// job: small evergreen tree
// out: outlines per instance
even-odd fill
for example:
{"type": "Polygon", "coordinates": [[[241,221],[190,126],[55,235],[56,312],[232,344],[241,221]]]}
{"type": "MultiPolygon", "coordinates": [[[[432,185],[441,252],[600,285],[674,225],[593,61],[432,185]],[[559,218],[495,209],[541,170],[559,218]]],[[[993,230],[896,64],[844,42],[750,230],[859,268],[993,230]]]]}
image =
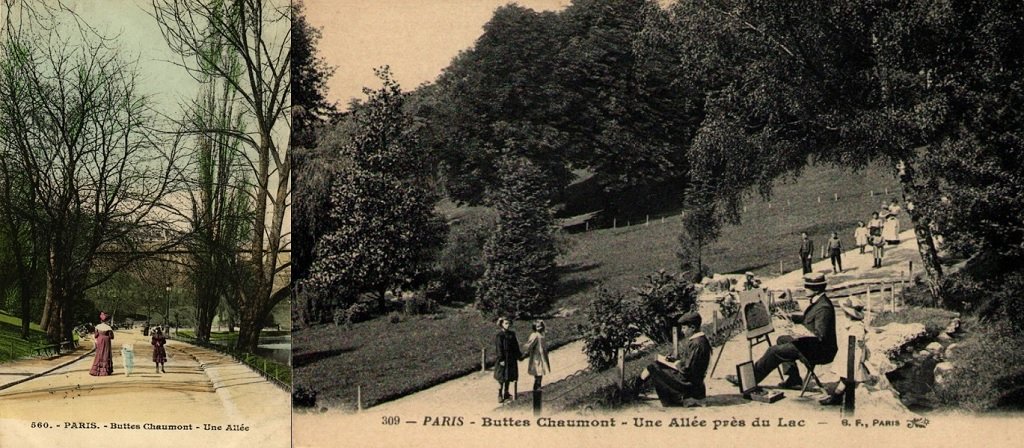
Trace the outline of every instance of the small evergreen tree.
{"type": "Polygon", "coordinates": [[[356,111],[354,130],[350,143],[339,148],[346,162],[331,190],[329,217],[332,227],[317,243],[309,280],[310,286],[333,293],[340,291],[374,294],[383,309],[387,291],[407,285],[418,275],[429,268],[428,262],[443,241],[445,225],[433,210],[435,198],[426,184],[428,171],[423,155],[416,153],[418,146],[411,119],[403,110],[404,95],[386,68],[376,72],[384,84],[380,90],[366,90],[369,97],[366,107],[356,111]]]}
{"type": "Polygon", "coordinates": [[[548,201],[549,189],[544,180],[543,173],[531,162],[524,158],[506,158],[500,164],[499,175],[502,183],[493,200],[498,213],[498,223],[493,234],[484,246],[485,271],[480,283],[478,305],[481,310],[490,315],[503,315],[515,318],[535,314],[542,311],[549,305],[551,292],[556,283],[555,264],[557,253],[554,237],[554,217],[548,201]]]}

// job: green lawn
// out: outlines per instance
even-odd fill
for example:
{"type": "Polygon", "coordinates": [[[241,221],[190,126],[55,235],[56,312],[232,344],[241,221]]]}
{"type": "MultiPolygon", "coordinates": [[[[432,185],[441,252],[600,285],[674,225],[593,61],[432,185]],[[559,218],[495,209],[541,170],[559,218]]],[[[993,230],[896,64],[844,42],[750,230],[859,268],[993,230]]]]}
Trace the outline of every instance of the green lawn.
{"type": "MultiPolygon", "coordinates": [[[[328,324],[294,332],[293,361],[296,385],[317,391],[319,403],[354,409],[357,385],[362,387],[364,407],[399,397],[480,368],[480,348],[491,348],[495,326],[474,311],[445,308],[442,320],[425,317],[403,317],[403,321],[392,325],[385,316],[354,325],[350,330],[328,324]]],[[[867,221],[883,202],[899,195],[897,181],[879,168],[856,174],[830,168],[810,168],[795,182],[777,182],[771,209],[758,195],[748,200],[741,225],[724,228],[720,240],[707,249],[704,260],[718,273],[753,271],[759,275],[777,275],[780,259],[786,272],[798,268],[797,250],[800,231],[807,231],[818,245],[823,244],[830,231],[837,230],[847,248],[853,247],[852,234],[857,220],[867,221]],[[890,188],[888,197],[880,194],[890,188]],[[832,200],[835,192],[840,200],[832,200]]],[[[568,235],[569,250],[560,262],[562,269],[561,297],[553,309],[584,307],[599,284],[622,290],[638,285],[643,276],[659,269],[675,270],[679,222],[668,217],[663,224],[659,218],[649,224],[568,235]]],[[[547,319],[550,344],[561,345],[577,338],[576,325],[583,321],[580,315],[547,319]]],[[[514,326],[523,343],[528,333],[526,322],[519,322],[514,326]]]]}
{"type": "Polygon", "coordinates": [[[30,323],[30,335],[28,340],[21,339],[21,319],[17,317],[10,315],[3,311],[0,311],[0,362],[4,362],[22,357],[35,355],[34,348],[44,345],[47,345],[45,332],[43,332],[36,322],[30,323]]]}

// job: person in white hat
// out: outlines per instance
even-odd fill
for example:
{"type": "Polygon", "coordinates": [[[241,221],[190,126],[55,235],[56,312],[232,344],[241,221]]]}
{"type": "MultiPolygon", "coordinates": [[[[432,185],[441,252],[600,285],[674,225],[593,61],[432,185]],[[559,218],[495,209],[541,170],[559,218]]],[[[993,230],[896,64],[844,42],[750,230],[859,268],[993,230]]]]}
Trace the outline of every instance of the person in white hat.
{"type": "Polygon", "coordinates": [[[831,370],[841,379],[831,394],[819,401],[823,405],[837,405],[842,403],[845,391],[849,388],[855,388],[857,383],[865,382],[870,376],[865,364],[866,358],[865,343],[868,333],[864,323],[863,305],[853,303],[848,299],[840,305],[842,310],[849,319],[844,338],[839,341],[837,354],[831,365],[831,370]],[[849,336],[854,336],[853,367],[852,377],[849,371],[849,336]]]}

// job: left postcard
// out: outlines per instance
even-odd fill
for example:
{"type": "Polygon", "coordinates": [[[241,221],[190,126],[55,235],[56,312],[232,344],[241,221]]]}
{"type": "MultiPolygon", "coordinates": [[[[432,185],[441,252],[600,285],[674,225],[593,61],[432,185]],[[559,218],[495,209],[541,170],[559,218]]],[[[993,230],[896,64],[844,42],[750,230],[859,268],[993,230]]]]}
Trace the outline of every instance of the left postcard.
{"type": "Polygon", "coordinates": [[[290,299],[291,168],[289,150],[290,3],[286,0],[0,0],[0,447],[147,446],[289,447],[291,443],[291,330],[290,299]]]}

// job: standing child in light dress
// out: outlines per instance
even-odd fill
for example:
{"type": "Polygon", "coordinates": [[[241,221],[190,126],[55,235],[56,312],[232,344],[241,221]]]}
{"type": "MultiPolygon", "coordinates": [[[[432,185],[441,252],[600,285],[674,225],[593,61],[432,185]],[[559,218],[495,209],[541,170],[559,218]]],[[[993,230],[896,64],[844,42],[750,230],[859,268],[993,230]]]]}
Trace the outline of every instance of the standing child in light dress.
{"type": "Polygon", "coordinates": [[[524,352],[523,359],[529,358],[528,369],[528,373],[534,377],[534,382],[533,389],[535,392],[541,390],[542,377],[551,371],[549,359],[544,340],[545,325],[542,320],[538,320],[533,323],[532,327],[533,331],[529,337],[526,350],[524,352]]]}
{"type": "Polygon", "coordinates": [[[865,253],[865,248],[868,244],[869,231],[864,222],[862,221],[858,221],[858,226],[855,231],[854,236],[856,244],[859,247],[861,255],[865,253]]]}

